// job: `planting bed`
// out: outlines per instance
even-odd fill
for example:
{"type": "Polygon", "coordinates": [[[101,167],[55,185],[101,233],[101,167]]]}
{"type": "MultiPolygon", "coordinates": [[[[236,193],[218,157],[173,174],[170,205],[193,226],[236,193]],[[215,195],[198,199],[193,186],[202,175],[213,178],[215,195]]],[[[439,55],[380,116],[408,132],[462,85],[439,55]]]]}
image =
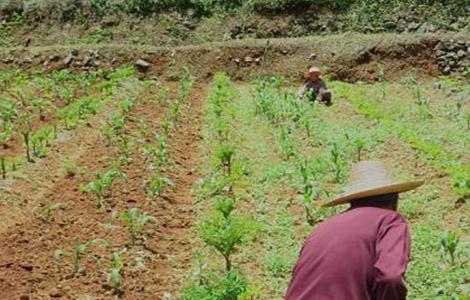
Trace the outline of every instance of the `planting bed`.
{"type": "Polygon", "coordinates": [[[411,73],[391,83],[382,77],[374,84],[328,81],[335,97],[333,107],[306,102],[295,97],[295,85],[278,75],[236,83],[224,73],[200,80],[186,68],[175,70],[171,81],[139,80],[133,69],[124,67],[113,71],[55,71],[47,74],[31,71],[4,72],[0,74],[2,115],[1,124],[3,147],[0,152],[4,167],[0,187],[0,299],[238,299],[281,299],[304,238],[321,221],[345,208],[326,209],[319,206],[335,196],[348,181],[350,166],[360,159],[381,159],[398,179],[423,178],[428,183],[420,189],[404,195],[399,209],[410,222],[413,241],[412,259],[407,277],[410,299],[463,299],[468,292],[470,277],[470,174],[470,108],[468,83],[448,77],[419,80],[411,73]]]}

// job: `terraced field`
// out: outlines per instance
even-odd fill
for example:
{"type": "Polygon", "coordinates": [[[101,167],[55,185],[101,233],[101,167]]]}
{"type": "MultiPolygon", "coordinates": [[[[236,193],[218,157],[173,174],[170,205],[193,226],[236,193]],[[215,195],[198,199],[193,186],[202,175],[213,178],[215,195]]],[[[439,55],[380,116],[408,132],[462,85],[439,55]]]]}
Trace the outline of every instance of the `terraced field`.
{"type": "Polygon", "coordinates": [[[0,230],[0,299],[260,299],[281,299],[304,238],[319,222],[345,208],[326,209],[320,206],[336,195],[348,181],[351,163],[366,159],[381,159],[398,179],[423,178],[427,184],[420,189],[404,195],[399,208],[410,223],[412,231],[412,259],[406,279],[411,299],[467,299],[470,286],[470,133],[470,90],[467,82],[447,77],[418,79],[411,73],[396,81],[380,80],[372,84],[328,81],[335,97],[332,108],[295,97],[296,83],[275,75],[242,82],[233,81],[226,74],[218,73],[209,78],[199,78],[187,68],[177,69],[172,82],[144,79],[130,67],[120,69],[77,72],[64,70],[45,73],[37,71],[8,71],[0,74],[1,133],[0,230]]]}

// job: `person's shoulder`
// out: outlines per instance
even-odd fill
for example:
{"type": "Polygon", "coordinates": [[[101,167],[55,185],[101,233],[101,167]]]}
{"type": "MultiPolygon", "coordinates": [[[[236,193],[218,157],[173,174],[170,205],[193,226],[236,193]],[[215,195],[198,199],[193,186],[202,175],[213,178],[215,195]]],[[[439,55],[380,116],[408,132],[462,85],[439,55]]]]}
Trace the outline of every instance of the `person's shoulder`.
{"type": "Polygon", "coordinates": [[[394,210],[376,207],[368,206],[370,207],[364,207],[353,209],[352,211],[356,210],[355,211],[360,214],[364,214],[375,215],[385,220],[386,221],[402,221],[404,222],[405,220],[402,215],[398,212],[394,210]]]}

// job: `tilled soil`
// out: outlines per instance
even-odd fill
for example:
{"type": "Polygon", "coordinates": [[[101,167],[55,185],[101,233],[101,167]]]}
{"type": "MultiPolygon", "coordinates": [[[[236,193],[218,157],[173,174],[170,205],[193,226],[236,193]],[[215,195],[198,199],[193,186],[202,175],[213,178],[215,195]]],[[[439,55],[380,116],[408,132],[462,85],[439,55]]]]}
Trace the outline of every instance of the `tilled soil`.
{"type": "MultiPolygon", "coordinates": [[[[29,178],[38,179],[12,183],[16,200],[24,203],[11,203],[12,209],[20,210],[21,214],[11,214],[12,219],[2,223],[0,235],[0,299],[116,299],[159,299],[173,297],[181,287],[190,266],[191,254],[189,231],[194,219],[193,203],[195,198],[192,190],[198,177],[196,169],[199,161],[200,128],[201,124],[200,116],[206,89],[196,86],[177,124],[177,129],[168,139],[170,156],[174,163],[165,173],[176,185],[176,191],[166,190],[162,197],[150,198],[143,191],[143,180],[150,177],[145,161],[136,148],[132,155],[133,161],[123,169],[129,178],[115,182],[111,203],[106,204],[106,210],[98,210],[96,197],[83,192],[79,186],[94,179],[94,173],[106,171],[117,154],[100,136],[97,121],[91,123],[91,128],[80,129],[71,140],[54,153],[58,157],[74,159],[75,165],[86,172],[67,177],[56,170],[58,163],[49,157],[43,168],[32,168],[27,170],[29,178]],[[136,206],[156,218],[157,223],[146,226],[147,240],[132,246],[126,228],[118,214],[136,206]],[[122,291],[116,291],[109,285],[106,276],[111,264],[112,253],[118,253],[124,260],[122,291]],[[73,275],[72,268],[72,253],[78,239],[82,242],[95,241],[91,247],[83,252],[79,263],[80,271],[73,275]],[[40,218],[48,204],[58,204],[58,208],[52,212],[47,223],[40,218]]],[[[170,107],[152,102],[137,103],[132,113],[129,126],[131,132],[138,128],[138,119],[147,121],[152,132],[161,131],[160,122],[163,116],[169,112],[170,107]]]]}

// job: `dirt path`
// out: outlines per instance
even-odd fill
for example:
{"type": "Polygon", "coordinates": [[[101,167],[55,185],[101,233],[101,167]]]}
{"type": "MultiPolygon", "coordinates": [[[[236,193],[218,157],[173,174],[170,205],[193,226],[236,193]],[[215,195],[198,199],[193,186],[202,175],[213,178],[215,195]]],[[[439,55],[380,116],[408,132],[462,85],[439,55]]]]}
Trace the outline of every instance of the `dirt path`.
{"type": "MultiPolygon", "coordinates": [[[[177,185],[176,192],[166,191],[162,197],[151,200],[144,193],[142,186],[143,179],[149,176],[143,158],[136,151],[134,161],[124,168],[129,179],[117,182],[111,207],[101,211],[96,209],[96,199],[79,188],[81,184],[91,181],[95,173],[106,171],[117,154],[104,143],[97,128],[83,130],[87,135],[85,140],[76,145],[75,165],[87,171],[83,176],[66,177],[55,173],[48,174],[48,170],[55,170],[57,164],[51,164],[50,168],[39,168],[39,182],[26,181],[24,189],[15,191],[17,201],[24,199],[27,205],[17,207],[22,214],[11,214],[11,219],[3,225],[0,236],[0,299],[48,299],[52,298],[73,299],[113,299],[117,297],[107,283],[106,274],[110,267],[112,253],[119,253],[125,263],[122,271],[123,291],[121,299],[159,299],[166,295],[173,295],[181,288],[182,280],[190,266],[191,252],[188,233],[194,218],[192,207],[194,197],[192,190],[198,177],[196,170],[199,160],[200,129],[201,125],[200,114],[205,96],[205,88],[195,87],[193,95],[178,122],[176,131],[168,140],[170,156],[176,165],[165,174],[177,185]],[[118,214],[132,207],[137,207],[155,217],[159,225],[148,226],[149,239],[142,245],[131,246],[126,229],[118,214]],[[77,240],[84,242],[95,239],[94,244],[83,252],[79,261],[80,272],[72,275],[72,259],[77,240]],[[30,208],[43,206],[39,212],[43,213],[46,203],[60,204],[59,208],[52,212],[48,222],[42,221],[38,216],[38,211],[30,208]],[[34,188],[35,184],[44,184],[43,192],[39,194],[40,187],[34,188]]],[[[132,113],[133,120],[146,120],[152,132],[161,131],[160,120],[169,111],[169,107],[163,107],[151,102],[139,103],[132,113]]],[[[131,131],[139,126],[137,122],[130,124],[131,131]]],[[[65,150],[64,155],[71,154],[65,150]]]]}

